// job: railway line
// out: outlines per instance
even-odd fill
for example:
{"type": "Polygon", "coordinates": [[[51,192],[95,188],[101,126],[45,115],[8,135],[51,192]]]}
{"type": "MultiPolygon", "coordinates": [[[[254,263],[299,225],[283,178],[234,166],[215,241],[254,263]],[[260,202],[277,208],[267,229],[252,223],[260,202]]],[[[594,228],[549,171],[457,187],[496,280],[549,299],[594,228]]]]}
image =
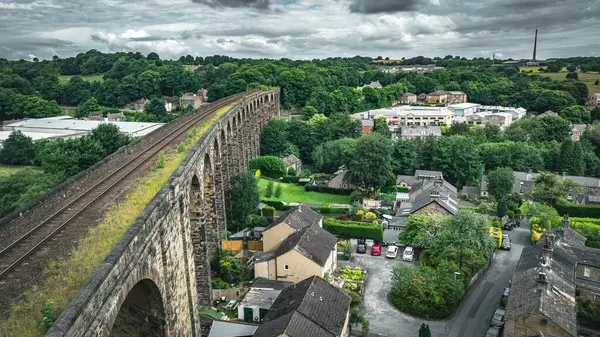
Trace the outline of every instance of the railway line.
{"type": "Polygon", "coordinates": [[[44,249],[51,245],[51,240],[55,235],[68,229],[75,221],[82,212],[93,206],[96,201],[107,196],[128,178],[135,174],[137,170],[152,161],[159,152],[167,147],[193,127],[209,118],[213,113],[226,106],[240,100],[244,96],[253,94],[260,91],[256,89],[213,102],[207,111],[200,113],[184,123],[181,126],[150,144],[142,151],[131,154],[129,159],[114,170],[107,171],[100,175],[96,181],[80,191],[77,196],[57,211],[47,217],[0,251],[0,280],[7,277],[36,252],[44,249]]]}

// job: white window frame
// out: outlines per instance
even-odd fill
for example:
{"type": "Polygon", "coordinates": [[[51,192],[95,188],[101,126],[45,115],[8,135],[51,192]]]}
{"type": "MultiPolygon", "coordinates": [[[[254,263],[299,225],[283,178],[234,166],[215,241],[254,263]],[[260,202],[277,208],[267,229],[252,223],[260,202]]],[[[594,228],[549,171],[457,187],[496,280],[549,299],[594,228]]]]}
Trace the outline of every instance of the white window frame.
{"type": "Polygon", "coordinates": [[[289,271],[290,269],[288,264],[284,264],[284,270],[289,271]]]}
{"type": "Polygon", "coordinates": [[[584,266],[584,270],[583,273],[584,277],[588,277],[587,278],[591,277],[591,269],[590,267],[584,266]]]}

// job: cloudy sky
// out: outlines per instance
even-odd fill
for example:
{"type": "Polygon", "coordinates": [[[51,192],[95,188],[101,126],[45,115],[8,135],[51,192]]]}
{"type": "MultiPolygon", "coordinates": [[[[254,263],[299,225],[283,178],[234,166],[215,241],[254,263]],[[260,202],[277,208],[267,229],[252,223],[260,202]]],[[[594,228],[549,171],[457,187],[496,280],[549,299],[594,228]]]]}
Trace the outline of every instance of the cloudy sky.
{"type": "Polygon", "coordinates": [[[450,54],[471,57],[491,57],[492,53],[514,58],[530,58],[535,28],[539,27],[538,58],[577,56],[600,56],[600,0],[92,0],[0,0],[0,57],[12,59],[50,58],[54,55],[69,57],[88,50],[156,52],[164,58],[175,58],[187,54],[198,56],[218,54],[238,57],[303,59],[358,55],[397,58],[421,55],[432,57],[450,54]]]}

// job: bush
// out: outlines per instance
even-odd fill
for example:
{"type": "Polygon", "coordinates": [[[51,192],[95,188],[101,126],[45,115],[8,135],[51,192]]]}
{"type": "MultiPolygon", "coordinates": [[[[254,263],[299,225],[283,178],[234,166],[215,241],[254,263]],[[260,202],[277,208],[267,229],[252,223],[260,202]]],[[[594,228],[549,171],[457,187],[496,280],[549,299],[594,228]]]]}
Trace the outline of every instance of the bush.
{"type": "Polygon", "coordinates": [[[268,198],[272,197],[273,193],[273,189],[274,185],[273,181],[269,180],[267,184],[265,192],[265,196],[268,198]]]}
{"type": "Polygon", "coordinates": [[[261,216],[254,214],[248,216],[248,225],[250,228],[259,227],[266,227],[268,224],[268,220],[263,216],[261,216]]]}
{"type": "Polygon", "coordinates": [[[293,166],[288,169],[287,174],[290,176],[295,176],[297,175],[297,171],[296,170],[293,166]]]}
{"type": "Polygon", "coordinates": [[[409,192],[409,188],[405,186],[399,186],[395,185],[397,186],[387,186],[380,188],[380,192],[383,193],[391,193],[395,191],[393,190],[397,190],[399,192],[409,192]]]}
{"type": "Polygon", "coordinates": [[[600,325],[600,302],[581,299],[578,299],[576,307],[577,315],[586,325],[591,326],[596,326],[600,325]]]}
{"type": "Polygon", "coordinates": [[[351,300],[350,307],[353,308],[359,307],[362,303],[362,299],[360,295],[350,290],[346,289],[342,290],[351,297],[351,300]]]}
{"type": "Polygon", "coordinates": [[[341,195],[351,195],[351,193],[355,190],[349,189],[341,189],[331,188],[326,186],[316,185],[306,185],[305,187],[305,191],[310,192],[316,192],[332,194],[341,195]]]}
{"type": "Polygon", "coordinates": [[[285,164],[282,159],[274,156],[262,156],[252,158],[250,162],[250,169],[253,171],[260,170],[263,176],[275,178],[279,178],[285,175],[287,171],[285,164]]]}
{"type": "Polygon", "coordinates": [[[266,217],[274,217],[275,213],[275,208],[271,206],[268,206],[264,207],[262,211],[263,211],[263,216],[266,217]]]}
{"type": "Polygon", "coordinates": [[[286,183],[290,183],[294,184],[298,183],[298,181],[302,178],[298,176],[293,176],[287,175],[282,178],[282,182],[286,183]]]}
{"type": "Polygon", "coordinates": [[[281,201],[276,201],[262,200],[263,203],[273,207],[276,210],[282,211],[286,211],[291,209],[294,207],[292,206],[286,205],[281,201]]]}
{"type": "Polygon", "coordinates": [[[362,204],[363,202],[363,193],[357,189],[350,194],[350,203],[353,204],[358,203],[362,204]]]}
{"type": "Polygon", "coordinates": [[[565,200],[559,200],[555,206],[556,209],[560,215],[564,215],[568,214],[569,216],[578,217],[583,217],[600,218],[600,206],[586,205],[580,205],[569,202],[565,200]]]}
{"type": "Polygon", "coordinates": [[[281,196],[282,192],[282,188],[280,184],[277,184],[275,188],[274,195],[277,199],[278,198],[281,196]]]}
{"type": "Polygon", "coordinates": [[[383,230],[381,225],[369,223],[336,220],[331,218],[325,217],[323,220],[323,228],[329,232],[339,237],[348,238],[371,239],[377,242],[381,242],[383,238],[383,230]]]}
{"type": "Polygon", "coordinates": [[[338,208],[320,207],[312,207],[310,208],[322,214],[345,214],[348,212],[348,208],[338,208]]]}
{"type": "Polygon", "coordinates": [[[42,314],[42,320],[40,323],[40,327],[45,333],[51,327],[58,317],[60,312],[57,307],[55,302],[51,300],[46,300],[43,305],[41,310],[42,314]]]}
{"type": "Polygon", "coordinates": [[[215,289],[229,289],[231,288],[229,284],[220,278],[215,278],[217,279],[212,280],[212,288],[215,289]]]}

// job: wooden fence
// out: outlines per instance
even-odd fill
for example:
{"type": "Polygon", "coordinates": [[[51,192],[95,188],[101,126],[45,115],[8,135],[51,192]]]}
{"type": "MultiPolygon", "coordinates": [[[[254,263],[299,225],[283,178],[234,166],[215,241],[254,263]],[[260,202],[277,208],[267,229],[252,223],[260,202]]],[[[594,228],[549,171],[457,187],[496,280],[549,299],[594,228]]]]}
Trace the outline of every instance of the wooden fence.
{"type": "MultiPolygon", "coordinates": [[[[243,241],[239,240],[224,240],[221,245],[223,249],[224,249],[232,253],[232,254],[236,254],[243,250],[243,241]]],[[[248,241],[248,250],[253,251],[263,251],[263,242],[259,241],[248,241]]]]}

